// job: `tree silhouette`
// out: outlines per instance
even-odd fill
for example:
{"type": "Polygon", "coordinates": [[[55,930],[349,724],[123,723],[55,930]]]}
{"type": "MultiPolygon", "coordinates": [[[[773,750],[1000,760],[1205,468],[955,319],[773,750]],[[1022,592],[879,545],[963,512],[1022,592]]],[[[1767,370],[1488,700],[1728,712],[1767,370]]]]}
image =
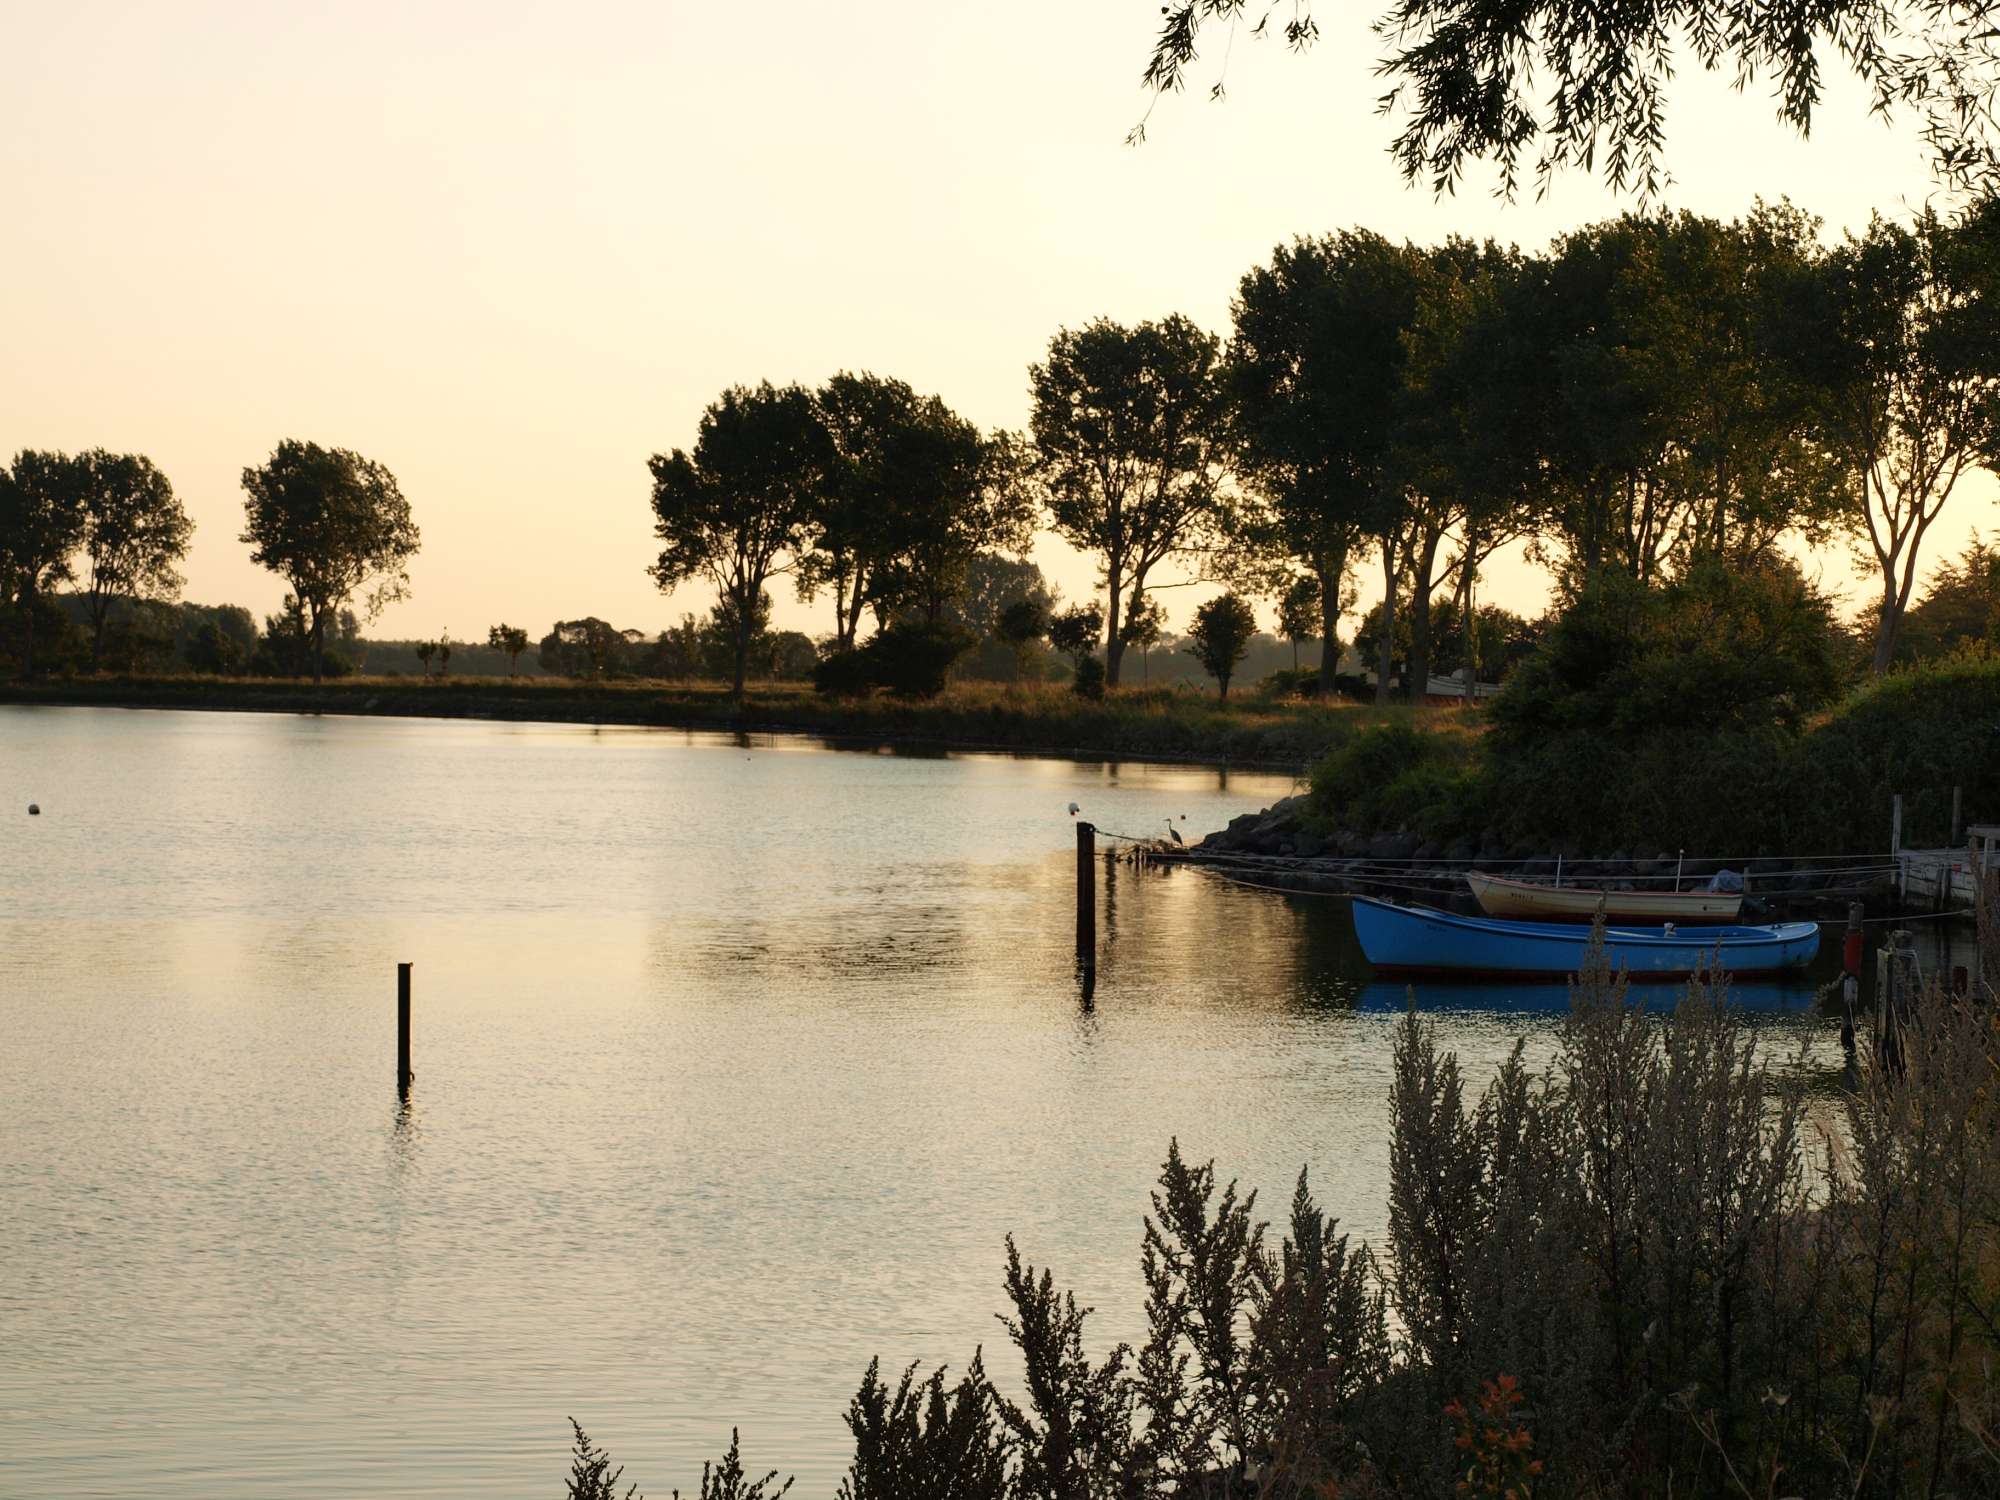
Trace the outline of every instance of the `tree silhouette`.
{"type": "Polygon", "coordinates": [[[1802,274],[1787,300],[1779,337],[1786,360],[1803,373],[1812,426],[1852,477],[1843,489],[1844,527],[1878,575],[1873,671],[1886,672],[1914,587],[1922,542],[1969,467],[2000,464],[2000,210],[1991,201],[1953,222],[1927,209],[1910,228],[1876,218],[1862,236],[1851,236],[1802,274]]]}
{"type": "Polygon", "coordinates": [[[793,568],[814,501],[836,456],[811,394],[799,386],[775,388],[766,382],[754,388],[732,387],[704,412],[693,454],[678,449],[652,457],[654,529],[663,547],[650,571],[663,592],[699,574],[714,583],[735,628],[733,687],[739,699],[744,690],[751,639],[767,581],[793,568]]]}
{"type": "Polygon", "coordinates": [[[1162,638],[1166,622],[1165,611],[1154,594],[1141,594],[1134,602],[1121,626],[1121,630],[1126,646],[1140,649],[1142,658],[1142,680],[1150,682],[1150,649],[1159,643],[1162,638]]]}
{"type": "Polygon", "coordinates": [[[518,657],[525,652],[530,643],[527,632],[522,628],[505,624],[490,627],[487,640],[488,646],[501,651],[508,657],[510,677],[515,675],[518,657]]]}
{"type": "MultiPolygon", "coordinates": [[[[1940,174],[1958,186],[1991,187],[1997,175],[1993,123],[2000,73],[1992,8],[1980,0],[1923,0],[1906,10],[1863,0],[1818,0],[1804,7],[1755,6],[1735,0],[1674,0],[1652,7],[1607,8],[1587,0],[1391,0],[1374,27],[1388,48],[1377,69],[1392,81],[1375,106],[1403,119],[1390,150],[1407,183],[1424,182],[1439,196],[1453,191],[1472,161],[1495,162],[1503,195],[1514,196],[1530,163],[1539,188],[1566,168],[1601,173],[1612,187],[1656,197],[1665,184],[1666,84],[1690,56],[1704,71],[1773,79],[1777,116],[1806,135],[1825,87],[1824,65],[1836,58],[1867,84],[1873,109],[1886,114],[1898,106],[1914,111],[1940,174]]],[[[1182,89],[1206,28],[1235,28],[1253,8],[1249,0],[1174,0],[1166,6],[1143,81],[1157,95],[1182,89]]],[[[1292,50],[1307,51],[1319,34],[1309,0],[1295,0],[1281,30],[1292,50]]],[[[1251,30],[1263,35],[1276,6],[1265,4],[1251,30]]]]}
{"type": "Polygon", "coordinates": [[[1226,593],[1206,602],[1197,609],[1190,626],[1187,651],[1201,662],[1205,670],[1218,681],[1220,698],[1226,700],[1232,675],[1244,656],[1256,629],[1254,612],[1248,601],[1233,593],[1226,593]]]}
{"type": "MultiPolygon", "coordinates": [[[[1313,579],[1301,576],[1294,579],[1279,596],[1277,602],[1278,633],[1291,644],[1293,653],[1293,669],[1295,673],[1299,670],[1298,649],[1304,641],[1319,638],[1319,587],[1313,579]]],[[[1333,643],[1329,641],[1322,650],[1331,650],[1333,643]]]]}
{"type": "Polygon", "coordinates": [[[0,581],[5,581],[21,611],[24,624],[23,672],[30,678],[37,672],[37,623],[49,591],[73,577],[72,557],[83,535],[90,476],[86,461],[57,452],[29,450],[19,453],[0,483],[0,581]]]}
{"type": "MultiPolygon", "coordinates": [[[[1381,562],[1390,615],[1404,565],[1403,542],[1409,527],[1410,498],[1395,470],[1410,330],[1416,317],[1420,253],[1363,229],[1279,247],[1270,266],[1250,271],[1239,286],[1228,372],[1234,426],[1243,447],[1245,472],[1263,506],[1248,519],[1251,539],[1313,577],[1320,589],[1323,640],[1337,639],[1343,579],[1353,555],[1372,540],[1381,562]]],[[[1338,654],[1330,650],[1322,657],[1321,691],[1330,695],[1338,654]]],[[[1378,702],[1388,698],[1386,663],[1378,685],[1378,702]]]]}
{"type": "Polygon", "coordinates": [[[1048,624],[1048,637],[1053,648],[1070,658],[1080,674],[1083,662],[1094,654],[1100,643],[1104,626],[1103,610],[1093,601],[1086,604],[1074,606],[1053,615],[1048,624]]]}
{"type": "Polygon", "coordinates": [[[106,619],[115,601],[148,598],[172,599],[183,583],[176,566],[186,555],[194,527],[164,474],[142,455],[112,454],[98,448],[78,457],[89,474],[81,544],[85,565],[84,590],[90,626],[93,671],[101,665],[106,619]]]}
{"type": "Polygon", "coordinates": [[[323,680],[325,633],[339,610],[372,580],[375,586],[363,597],[363,615],[372,620],[386,604],[408,595],[407,563],[419,549],[420,539],[407,502],[388,468],[350,451],[289,439],[281,442],[264,465],[243,470],[242,484],[246,494],[246,527],[240,539],[252,546],[252,560],[282,576],[305,612],[313,681],[323,680]]]}
{"type": "Polygon", "coordinates": [[[1216,530],[1219,491],[1228,441],[1224,395],[1218,376],[1219,341],[1183,316],[1127,327],[1103,317],[1078,330],[1060,330],[1050,342],[1047,360],[1030,368],[1036,480],[1055,531],[1080,550],[1098,557],[1107,585],[1106,680],[1117,685],[1125,642],[1119,625],[1125,613],[1143,597],[1150,571],[1170,556],[1205,545],[1216,530]]]}
{"type": "Polygon", "coordinates": [[[994,635],[1013,653],[1016,677],[1026,677],[1030,650],[1037,641],[1049,633],[1052,624],[1050,609],[1041,597],[1031,596],[1013,601],[1001,609],[994,625],[994,635]]]}

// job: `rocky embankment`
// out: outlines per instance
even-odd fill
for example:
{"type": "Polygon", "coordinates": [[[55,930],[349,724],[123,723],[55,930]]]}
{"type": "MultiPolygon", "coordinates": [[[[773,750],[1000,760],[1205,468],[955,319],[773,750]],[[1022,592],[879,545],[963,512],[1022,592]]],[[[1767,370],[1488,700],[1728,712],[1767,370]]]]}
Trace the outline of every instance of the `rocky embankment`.
{"type": "Polygon", "coordinates": [[[1779,911],[1841,915],[1849,901],[1861,901],[1873,908],[1892,904],[1896,890],[1894,866],[1881,856],[1714,858],[1663,852],[1646,856],[1618,850],[1603,854],[1511,844],[1494,837],[1435,843],[1409,833],[1320,833],[1308,824],[1308,796],[1299,794],[1258,812],[1244,814],[1185,849],[1155,851],[1154,857],[1219,867],[1255,880],[1305,890],[1359,892],[1472,908],[1463,877],[1469,870],[1539,882],[1587,883],[1614,889],[1659,889],[1679,878],[1690,888],[1727,868],[1742,876],[1746,894],[1779,911]]]}

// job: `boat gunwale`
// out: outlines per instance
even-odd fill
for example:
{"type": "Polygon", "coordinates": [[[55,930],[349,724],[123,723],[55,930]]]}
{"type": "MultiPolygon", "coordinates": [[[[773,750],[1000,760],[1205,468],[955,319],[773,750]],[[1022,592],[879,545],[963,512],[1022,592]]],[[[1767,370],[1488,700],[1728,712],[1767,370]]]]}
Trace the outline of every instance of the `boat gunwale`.
{"type": "MultiPolygon", "coordinates": [[[[1369,960],[1372,970],[1380,976],[1441,981],[1476,981],[1484,983],[1544,984],[1577,979],[1578,971],[1574,968],[1548,970],[1486,967],[1383,963],[1369,960]]],[[[1684,983],[1697,979],[1713,982],[1758,979],[1768,980],[1799,973],[1798,963],[1739,968],[1651,969],[1627,972],[1626,977],[1635,988],[1684,983]]]]}
{"type": "MultiPolygon", "coordinates": [[[[1685,947],[1691,944],[1708,951],[1782,944],[1802,940],[1807,934],[1820,935],[1819,922],[1797,921],[1766,925],[1713,925],[1671,935],[1645,928],[1605,926],[1606,946],[1685,947]]],[[[1572,949],[1587,945],[1589,929],[1575,923],[1532,922],[1486,917],[1468,917],[1426,906],[1399,904],[1356,893],[1352,903],[1408,917],[1441,921],[1445,924],[1504,937],[1558,943],[1572,949]]]]}
{"type": "MultiPolygon", "coordinates": [[[[1626,890],[1581,886],[1565,887],[1468,870],[1464,878],[1474,898],[1484,909],[1490,892],[1496,899],[1530,907],[1546,907],[1547,920],[1590,921],[1595,914],[1589,909],[1634,911],[1660,907],[1663,918],[1676,919],[1692,925],[1713,926],[1738,925],[1744,898],[1742,893],[1700,891],[1626,890]]],[[[1489,920],[1530,920],[1486,912],[1489,920]]]]}

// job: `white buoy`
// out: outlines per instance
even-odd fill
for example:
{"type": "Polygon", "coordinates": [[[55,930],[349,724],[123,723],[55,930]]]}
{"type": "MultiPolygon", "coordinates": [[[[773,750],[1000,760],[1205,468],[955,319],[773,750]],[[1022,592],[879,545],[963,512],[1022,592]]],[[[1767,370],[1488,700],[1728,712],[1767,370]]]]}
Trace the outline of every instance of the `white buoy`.
{"type": "Polygon", "coordinates": [[[32,803],[28,804],[28,815],[35,816],[40,815],[40,809],[38,804],[32,803]]]}

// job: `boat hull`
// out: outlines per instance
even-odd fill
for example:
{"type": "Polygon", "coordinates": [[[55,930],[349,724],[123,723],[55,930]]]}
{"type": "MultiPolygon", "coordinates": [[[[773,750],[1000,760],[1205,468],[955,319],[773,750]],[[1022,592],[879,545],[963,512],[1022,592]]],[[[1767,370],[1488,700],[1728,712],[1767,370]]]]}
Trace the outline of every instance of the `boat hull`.
{"type": "Polygon", "coordinates": [[[1468,871],[1465,879],[1486,916],[1498,919],[1580,923],[1592,922],[1601,909],[1608,922],[1636,926],[1655,926],[1668,922],[1687,925],[1734,924],[1740,915],[1742,895],[1703,892],[1617,891],[1578,887],[1555,887],[1468,871]]]}
{"type": "MultiPolygon", "coordinates": [[[[1590,929],[1576,925],[1462,917],[1422,907],[1402,907],[1367,897],[1353,897],[1354,922],[1363,952],[1378,970],[1390,973],[1549,979],[1571,976],[1581,968],[1588,948],[1590,929]]],[[[1805,967],[1819,951],[1818,924],[1795,922],[1760,927],[1720,926],[1671,933],[1663,926],[1606,926],[1605,952],[1610,965],[1638,977],[1669,978],[1716,972],[1739,976],[1779,973],[1805,967]]]]}

